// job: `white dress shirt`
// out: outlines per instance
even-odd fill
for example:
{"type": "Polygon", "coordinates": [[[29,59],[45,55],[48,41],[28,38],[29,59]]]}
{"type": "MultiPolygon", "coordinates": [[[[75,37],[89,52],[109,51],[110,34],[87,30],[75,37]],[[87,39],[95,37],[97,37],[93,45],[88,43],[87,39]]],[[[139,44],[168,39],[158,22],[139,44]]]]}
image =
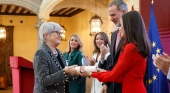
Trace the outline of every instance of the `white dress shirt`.
{"type": "Polygon", "coordinates": [[[170,80],[170,69],[169,67],[167,78],[168,79],[170,80]]]}

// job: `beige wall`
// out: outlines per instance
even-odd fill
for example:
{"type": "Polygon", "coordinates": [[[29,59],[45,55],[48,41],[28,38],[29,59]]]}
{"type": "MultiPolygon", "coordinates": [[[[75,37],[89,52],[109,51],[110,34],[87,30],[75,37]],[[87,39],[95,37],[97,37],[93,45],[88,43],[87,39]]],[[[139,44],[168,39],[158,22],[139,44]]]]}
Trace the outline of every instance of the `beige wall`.
{"type": "MultiPolygon", "coordinates": [[[[13,48],[14,52],[14,56],[19,56],[23,57],[32,62],[33,60],[34,55],[38,47],[37,44],[39,43],[37,42],[38,36],[38,32],[34,27],[36,23],[37,19],[37,17],[35,16],[3,16],[2,20],[4,25],[13,26],[14,26],[13,43],[14,47],[13,48]],[[13,19],[13,23],[8,22],[13,19]],[[21,24],[20,22],[22,19],[23,23],[21,24]]],[[[57,22],[58,23],[65,26],[66,30],[67,30],[66,35],[66,41],[61,41],[61,43],[58,47],[62,52],[66,51],[68,45],[68,41],[71,34],[76,33],[80,36],[84,45],[83,50],[85,55],[90,57],[92,56],[93,46],[93,40],[94,36],[91,36],[89,35],[90,31],[90,27],[89,22],[92,16],[94,16],[94,14],[86,10],[85,11],[72,17],[62,17],[60,22],[60,17],[51,17],[49,21],[57,22]]],[[[86,93],[89,93],[91,88],[91,79],[89,78],[87,78],[86,91],[86,93]]]]}
{"type": "Polygon", "coordinates": [[[14,56],[20,56],[25,58],[31,61],[33,60],[33,58],[34,54],[37,49],[37,31],[34,27],[34,26],[36,22],[36,18],[38,17],[32,16],[3,16],[3,25],[10,26],[14,26],[13,37],[13,48],[14,56]],[[11,23],[8,21],[12,20],[13,22],[11,23]],[[21,24],[20,22],[22,19],[23,23],[21,24]]]}
{"type": "Polygon", "coordinates": [[[94,14],[86,10],[85,11],[77,15],[72,17],[71,22],[72,20],[72,30],[73,32],[78,34],[81,38],[84,46],[83,47],[84,54],[87,56],[91,56],[90,57],[92,56],[93,46],[93,40],[94,36],[90,36],[89,33],[90,35],[90,26],[89,22],[92,16],[94,16],[94,14]]]}
{"type": "MultiPolygon", "coordinates": [[[[31,61],[32,62],[34,55],[37,49],[37,40],[38,36],[37,32],[39,32],[34,28],[37,18],[38,17],[32,16],[3,16],[3,24],[5,25],[9,25],[14,26],[14,37],[13,41],[14,45],[14,56],[21,56],[31,61]],[[13,20],[13,24],[9,23],[9,20],[13,20]],[[23,24],[19,24],[20,20],[23,20],[23,24]]],[[[89,21],[94,14],[86,10],[85,11],[72,17],[62,17],[60,22],[60,17],[51,17],[49,21],[57,22],[58,23],[65,26],[66,30],[67,30],[66,35],[66,41],[61,41],[61,44],[57,47],[63,52],[67,49],[68,43],[69,38],[71,34],[76,33],[80,36],[84,45],[83,50],[85,55],[92,57],[93,45],[93,40],[94,36],[90,36],[89,34],[90,32],[90,28],[89,21]]],[[[89,78],[87,78],[86,91],[86,93],[90,93],[91,85],[91,79],[89,78]]]]}
{"type": "Polygon", "coordinates": [[[92,56],[92,52],[94,48],[93,47],[93,40],[94,36],[91,36],[89,35],[90,31],[90,26],[89,22],[92,16],[94,16],[94,14],[86,10],[85,11],[78,14],[72,17],[62,17],[61,19],[61,23],[59,17],[51,17],[49,21],[52,21],[60,23],[62,26],[63,24],[67,31],[66,34],[66,41],[61,41],[61,43],[58,47],[58,49],[59,49],[63,52],[65,52],[68,47],[68,42],[69,38],[71,35],[71,34],[75,33],[79,35],[82,40],[84,46],[83,47],[83,51],[86,56],[90,56],[90,57],[92,56]]]}
{"type": "MultiPolygon", "coordinates": [[[[14,48],[14,56],[21,56],[31,61],[33,60],[33,58],[38,46],[37,45],[38,31],[34,28],[35,24],[36,24],[37,18],[36,16],[3,16],[2,20],[4,25],[13,26],[14,26],[14,32],[13,36],[14,36],[13,42],[14,48]],[[12,19],[13,23],[8,22],[12,19]],[[21,24],[20,22],[22,19],[23,23],[21,24]]],[[[92,56],[93,46],[93,40],[94,36],[91,36],[89,35],[90,31],[90,26],[89,22],[92,16],[94,16],[94,14],[86,10],[72,17],[62,17],[60,21],[60,17],[52,17],[47,21],[52,21],[62,24],[60,25],[64,25],[67,31],[66,34],[66,41],[61,41],[61,44],[57,47],[63,52],[65,52],[68,46],[68,42],[70,35],[74,33],[78,34],[81,38],[84,45],[83,48],[84,54],[91,57],[92,56]]]]}

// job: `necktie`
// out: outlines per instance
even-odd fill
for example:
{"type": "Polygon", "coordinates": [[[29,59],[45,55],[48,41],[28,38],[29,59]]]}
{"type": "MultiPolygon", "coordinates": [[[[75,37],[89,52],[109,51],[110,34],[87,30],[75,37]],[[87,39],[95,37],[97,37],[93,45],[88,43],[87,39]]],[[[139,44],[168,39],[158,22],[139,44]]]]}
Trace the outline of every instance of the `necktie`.
{"type": "Polygon", "coordinates": [[[119,30],[118,31],[116,40],[116,44],[115,51],[116,51],[121,37],[120,36],[121,34],[119,30]]]}

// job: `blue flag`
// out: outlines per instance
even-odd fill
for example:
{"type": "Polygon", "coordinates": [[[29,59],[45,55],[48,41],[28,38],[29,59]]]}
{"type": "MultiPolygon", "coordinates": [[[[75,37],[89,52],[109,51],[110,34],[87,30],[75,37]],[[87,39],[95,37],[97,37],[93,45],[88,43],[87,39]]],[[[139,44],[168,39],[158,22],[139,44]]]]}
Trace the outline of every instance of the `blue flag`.
{"type": "Polygon", "coordinates": [[[168,85],[168,81],[166,75],[163,74],[161,70],[157,69],[153,64],[152,54],[162,54],[162,52],[163,52],[161,43],[160,38],[158,32],[158,30],[155,18],[154,11],[154,6],[152,3],[151,7],[150,18],[149,30],[148,35],[150,40],[152,44],[152,50],[150,55],[148,59],[148,67],[147,71],[148,69],[147,81],[146,79],[147,85],[147,93],[169,93],[168,85]]]}

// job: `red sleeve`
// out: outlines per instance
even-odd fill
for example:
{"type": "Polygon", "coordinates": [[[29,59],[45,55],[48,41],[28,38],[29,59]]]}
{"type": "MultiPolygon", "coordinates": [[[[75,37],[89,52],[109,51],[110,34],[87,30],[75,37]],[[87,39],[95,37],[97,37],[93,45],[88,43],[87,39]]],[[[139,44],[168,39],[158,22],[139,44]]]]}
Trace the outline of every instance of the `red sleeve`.
{"type": "Polygon", "coordinates": [[[110,71],[97,73],[92,73],[92,77],[97,78],[99,81],[104,82],[120,82],[120,81],[128,71],[132,68],[134,63],[137,62],[138,57],[141,56],[142,56],[138,51],[136,46],[134,44],[130,43],[131,44],[127,44],[124,49],[122,53],[120,55],[117,63],[114,68],[110,71]]]}

